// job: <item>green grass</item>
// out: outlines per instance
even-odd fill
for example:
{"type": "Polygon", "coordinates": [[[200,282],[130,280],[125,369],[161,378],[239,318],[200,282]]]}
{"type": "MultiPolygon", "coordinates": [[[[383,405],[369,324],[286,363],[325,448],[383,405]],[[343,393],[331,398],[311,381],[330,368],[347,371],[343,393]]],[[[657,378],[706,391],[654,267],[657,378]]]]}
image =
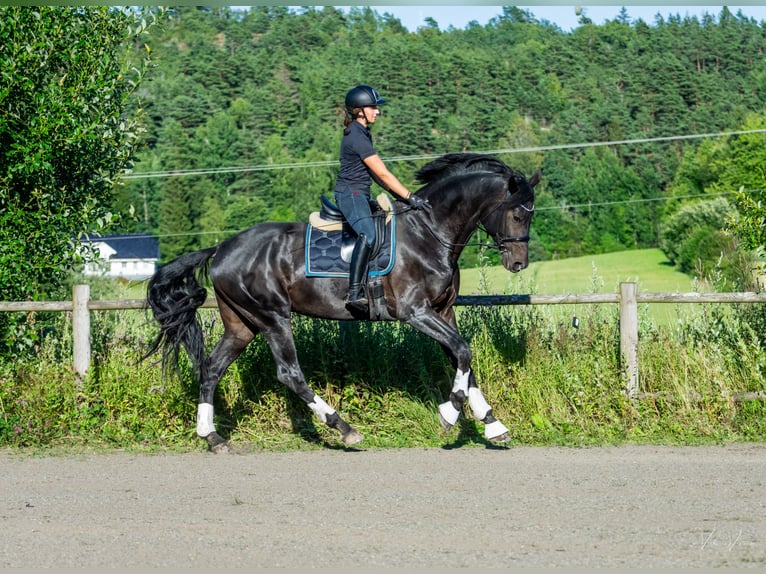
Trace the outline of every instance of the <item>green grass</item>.
{"type": "Polygon", "coordinates": [[[459,292],[463,295],[497,293],[520,293],[519,287],[534,288],[536,294],[589,293],[619,293],[619,283],[624,282],[636,282],[639,290],[645,292],[687,292],[699,290],[693,279],[675,269],[659,249],[644,249],[532,263],[527,269],[518,274],[511,274],[501,266],[461,270],[461,288],[459,292]],[[488,293],[482,293],[483,280],[489,288],[488,293]]]}
{"type": "MultiPolygon", "coordinates": [[[[621,282],[635,282],[639,292],[677,292],[684,293],[704,290],[697,281],[674,268],[660,249],[644,249],[533,263],[525,270],[514,275],[501,266],[462,269],[460,295],[493,294],[536,294],[543,295],[609,293],[619,293],[621,282]]],[[[658,303],[645,306],[647,315],[660,324],[670,324],[678,319],[678,309],[672,304],[658,303]]],[[[577,314],[583,306],[559,306],[560,315],[577,314]]]]}
{"type": "MultiPolygon", "coordinates": [[[[508,426],[515,445],[696,444],[762,440],[766,431],[766,401],[736,403],[736,394],[762,392],[766,387],[766,353],[754,327],[716,305],[695,306],[689,321],[670,329],[643,324],[639,352],[641,392],[649,397],[633,402],[625,398],[619,359],[619,328],[611,306],[586,305],[579,329],[557,319],[549,306],[461,308],[460,331],[472,345],[474,372],[495,415],[508,426]]],[[[182,361],[183,380],[161,372],[156,362],[137,363],[153,330],[139,311],[97,313],[94,322],[94,360],[88,376],[81,380],[70,367],[71,338],[66,327],[46,339],[36,356],[0,363],[0,448],[52,452],[67,452],[98,449],[200,451],[206,446],[194,433],[198,390],[189,373],[188,361],[182,361]]],[[[447,398],[455,374],[437,344],[406,325],[395,323],[343,323],[296,318],[294,328],[300,364],[313,389],[366,437],[362,448],[485,446],[482,425],[472,420],[468,408],[455,429],[441,431],[436,406],[447,398]]],[[[279,383],[267,343],[259,336],[223,376],[215,399],[216,423],[220,432],[238,448],[279,451],[340,447],[338,434],[321,424],[301,400],[279,383]]],[[[202,324],[209,346],[222,334],[214,309],[202,312],[202,324]]]]}

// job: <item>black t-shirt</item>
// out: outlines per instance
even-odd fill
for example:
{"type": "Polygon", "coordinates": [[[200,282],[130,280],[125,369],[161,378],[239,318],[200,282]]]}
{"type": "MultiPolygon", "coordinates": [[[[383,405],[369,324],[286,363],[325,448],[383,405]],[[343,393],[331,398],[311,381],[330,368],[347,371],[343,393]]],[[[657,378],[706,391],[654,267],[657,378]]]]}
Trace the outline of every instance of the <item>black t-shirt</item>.
{"type": "Polygon", "coordinates": [[[354,120],[343,137],[340,148],[340,169],[336,183],[336,191],[342,191],[347,187],[355,191],[369,192],[371,185],[371,176],[369,170],[362,160],[376,154],[372,141],[372,137],[369,128],[354,120]]]}

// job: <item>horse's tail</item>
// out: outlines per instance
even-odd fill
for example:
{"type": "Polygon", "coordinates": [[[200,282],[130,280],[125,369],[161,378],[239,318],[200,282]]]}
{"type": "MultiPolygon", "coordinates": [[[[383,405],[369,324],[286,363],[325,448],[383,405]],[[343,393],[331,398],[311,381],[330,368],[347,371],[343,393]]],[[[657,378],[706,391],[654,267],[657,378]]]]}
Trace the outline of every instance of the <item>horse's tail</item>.
{"type": "Polygon", "coordinates": [[[207,293],[201,283],[207,275],[209,261],[216,251],[215,247],[183,255],[159,268],[149,281],[147,289],[147,306],[152,309],[153,315],[160,325],[160,330],[142,360],[161,350],[163,370],[173,367],[180,376],[179,365],[179,354],[181,345],[186,350],[198,377],[201,373],[205,358],[205,348],[202,330],[197,315],[197,309],[206,301],[207,293]]]}

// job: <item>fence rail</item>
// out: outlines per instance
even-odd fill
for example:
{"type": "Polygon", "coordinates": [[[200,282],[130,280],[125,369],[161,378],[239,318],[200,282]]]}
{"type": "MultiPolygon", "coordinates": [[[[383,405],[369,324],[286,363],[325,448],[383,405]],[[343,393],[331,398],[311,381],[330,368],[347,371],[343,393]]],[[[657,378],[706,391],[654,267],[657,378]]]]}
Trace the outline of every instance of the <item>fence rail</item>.
{"type": "MultiPolygon", "coordinates": [[[[582,304],[598,304],[605,303],[620,304],[620,341],[621,365],[624,375],[625,392],[631,397],[638,397],[638,303],[766,303],[766,293],[745,292],[717,293],[637,293],[636,283],[625,282],[620,284],[620,293],[588,294],[537,295],[530,294],[466,296],[458,296],[455,306],[545,305],[582,304]]],[[[91,300],[89,285],[74,285],[72,301],[25,302],[0,302],[0,312],[72,312],[73,330],[73,365],[77,373],[84,377],[89,367],[91,354],[90,312],[97,311],[147,309],[145,299],[107,300],[91,300]]],[[[201,308],[217,308],[215,297],[208,297],[201,308]]]]}

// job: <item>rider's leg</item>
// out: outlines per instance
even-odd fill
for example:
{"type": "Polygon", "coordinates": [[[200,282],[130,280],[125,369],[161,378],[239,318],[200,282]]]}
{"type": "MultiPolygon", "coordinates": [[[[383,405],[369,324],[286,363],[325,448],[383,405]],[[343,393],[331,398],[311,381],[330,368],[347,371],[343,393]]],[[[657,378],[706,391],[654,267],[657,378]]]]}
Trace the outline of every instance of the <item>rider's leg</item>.
{"type": "Polygon", "coordinates": [[[368,299],[365,292],[365,288],[369,257],[376,239],[376,231],[371,212],[368,194],[350,190],[346,188],[343,192],[336,192],[335,197],[338,206],[353,229],[357,236],[350,264],[349,283],[349,290],[345,300],[347,305],[352,308],[364,312],[368,309],[368,299]]]}
{"type": "Polygon", "coordinates": [[[368,244],[366,235],[360,234],[357,239],[353,251],[350,264],[349,285],[348,292],[345,301],[347,306],[357,309],[361,311],[366,311],[368,306],[368,300],[365,287],[369,255],[372,247],[368,244]]]}

